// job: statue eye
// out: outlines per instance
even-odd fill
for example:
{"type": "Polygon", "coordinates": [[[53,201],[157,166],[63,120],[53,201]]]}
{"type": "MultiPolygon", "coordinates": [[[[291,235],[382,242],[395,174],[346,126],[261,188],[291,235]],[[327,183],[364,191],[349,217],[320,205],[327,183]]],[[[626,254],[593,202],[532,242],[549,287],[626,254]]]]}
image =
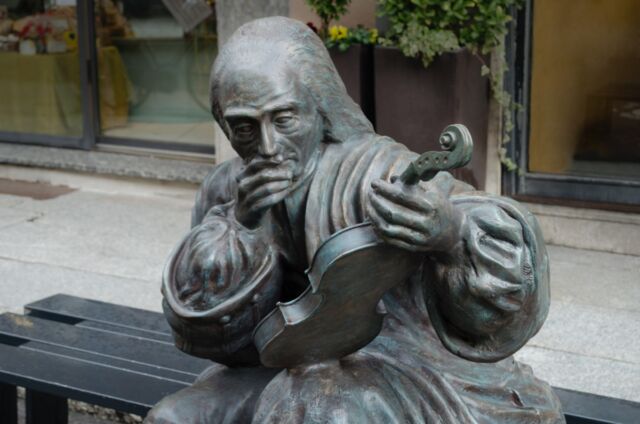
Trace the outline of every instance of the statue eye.
{"type": "Polygon", "coordinates": [[[281,111],[276,114],[273,120],[273,121],[277,126],[284,127],[288,126],[294,123],[295,119],[295,115],[290,111],[281,111]]]}
{"type": "Polygon", "coordinates": [[[252,124],[248,123],[242,123],[235,125],[233,128],[234,135],[238,137],[247,138],[252,136],[253,135],[254,127],[252,124]]]}

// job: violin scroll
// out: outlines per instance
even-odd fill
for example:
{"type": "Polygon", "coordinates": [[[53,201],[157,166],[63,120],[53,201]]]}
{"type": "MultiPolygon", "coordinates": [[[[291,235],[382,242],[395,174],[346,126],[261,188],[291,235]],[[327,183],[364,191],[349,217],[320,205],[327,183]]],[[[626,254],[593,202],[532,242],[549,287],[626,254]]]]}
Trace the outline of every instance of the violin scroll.
{"type": "Polygon", "coordinates": [[[472,155],[473,143],[471,135],[468,129],[463,124],[454,124],[445,128],[440,137],[439,141],[442,151],[433,151],[425,152],[410,164],[399,178],[406,184],[415,184],[419,181],[427,181],[434,177],[440,171],[458,168],[462,167],[469,163],[472,155]]]}

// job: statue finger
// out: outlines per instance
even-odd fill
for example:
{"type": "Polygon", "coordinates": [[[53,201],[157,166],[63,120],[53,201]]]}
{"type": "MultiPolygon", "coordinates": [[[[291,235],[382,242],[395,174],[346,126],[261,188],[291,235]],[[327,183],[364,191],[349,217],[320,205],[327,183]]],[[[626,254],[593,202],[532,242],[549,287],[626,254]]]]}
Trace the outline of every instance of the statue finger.
{"type": "Polygon", "coordinates": [[[503,240],[517,247],[524,245],[524,238],[521,224],[515,219],[510,216],[503,210],[499,208],[484,206],[474,211],[472,219],[480,229],[496,239],[503,240]]]}
{"type": "Polygon", "coordinates": [[[278,192],[274,192],[267,196],[262,198],[253,204],[252,209],[257,210],[263,211],[268,209],[275,205],[281,201],[289,194],[288,190],[284,189],[284,190],[278,192]]]}
{"type": "Polygon", "coordinates": [[[398,225],[392,225],[390,224],[379,228],[385,239],[397,241],[405,243],[411,246],[413,251],[425,250],[429,245],[430,238],[424,234],[413,230],[409,228],[398,225]]]}
{"type": "Polygon", "coordinates": [[[392,184],[382,180],[373,180],[372,185],[373,191],[395,203],[402,205],[412,210],[425,211],[430,211],[434,209],[432,205],[428,200],[426,196],[422,196],[416,193],[421,193],[411,189],[404,185],[392,184]]]}
{"type": "Polygon", "coordinates": [[[375,193],[370,193],[370,203],[379,213],[383,217],[391,224],[397,224],[409,227],[419,232],[430,232],[431,228],[430,224],[434,211],[426,212],[413,210],[397,204],[393,203],[389,200],[375,193]]]}
{"type": "MultiPolygon", "coordinates": [[[[258,187],[254,190],[246,195],[243,200],[245,204],[252,205],[258,205],[265,198],[267,198],[275,194],[283,192],[286,194],[288,193],[287,189],[291,186],[291,180],[279,180],[277,181],[273,181],[258,187]]],[[[249,206],[250,210],[254,207],[249,206]]]]}
{"type": "Polygon", "coordinates": [[[519,254],[523,246],[515,246],[510,242],[492,237],[492,236],[485,233],[484,235],[478,238],[478,243],[484,253],[490,252],[490,256],[496,258],[499,262],[508,263],[513,263],[519,260],[519,254]]]}
{"type": "Polygon", "coordinates": [[[259,186],[273,182],[280,181],[291,181],[293,177],[292,171],[288,169],[277,168],[273,169],[270,169],[248,176],[240,181],[238,185],[238,189],[241,194],[246,194],[252,192],[259,186]]]}
{"type": "Polygon", "coordinates": [[[429,243],[429,237],[426,235],[406,227],[389,223],[386,218],[381,216],[379,212],[374,209],[376,208],[371,208],[369,212],[369,216],[376,232],[383,240],[396,245],[403,244],[408,250],[415,251],[423,250],[429,243]]]}
{"type": "Polygon", "coordinates": [[[479,297],[487,299],[496,306],[506,311],[514,311],[520,309],[526,292],[523,286],[519,284],[515,284],[495,277],[490,274],[468,279],[468,287],[473,294],[479,297]]]}
{"type": "Polygon", "coordinates": [[[263,164],[258,165],[252,162],[243,167],[240,171],[236,176],[236,180],[239,184],[242,181],[266,168],[263,164]]]}

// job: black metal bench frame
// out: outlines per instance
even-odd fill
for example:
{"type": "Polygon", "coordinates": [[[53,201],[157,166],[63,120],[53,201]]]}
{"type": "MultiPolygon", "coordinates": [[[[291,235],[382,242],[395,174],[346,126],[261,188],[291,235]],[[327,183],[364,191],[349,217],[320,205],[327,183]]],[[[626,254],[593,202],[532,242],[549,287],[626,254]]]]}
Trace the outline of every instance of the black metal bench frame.
{"type": "MultiPolygon", "coordinates": [[[[162,314],[118,305],[58,294],[25,306],[25,315],[7,313],[0,315],[0,424],[17,424],[17,385],[26,389],[26,424],[66,424],[68,419],[67,398],[144,416],[152,406],[165,396],[188,386],[211,363],[182,353],[173,346],[170,330],[162,314]]],[[[615,424],[640,423],[640,404],[557,388],[569,424],[615,424]]]]}

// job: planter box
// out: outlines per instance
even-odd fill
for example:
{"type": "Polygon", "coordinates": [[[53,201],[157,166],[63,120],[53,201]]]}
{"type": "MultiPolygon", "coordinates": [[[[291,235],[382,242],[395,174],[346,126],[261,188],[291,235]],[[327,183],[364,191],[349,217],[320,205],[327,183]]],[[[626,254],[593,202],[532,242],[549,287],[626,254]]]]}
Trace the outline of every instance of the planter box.
{"type": "Polygon", "coordinates": [[[488,78],[481,76],[481,63],[466,50],[456,53],[451,53],[440,56],[427,68],[423,67],[420,61],[406,57],[397,49],[377,46],[375,50],[375,107],[377,132],[388,136],[406,145],[413,151],[420,153],[430,150],[440,150],[438,139],[441,132],[448,124],[459,123],[466,125],[470,130],[474,143],[474,151],[471,163],[463,169],[451,172],[458,178],[473,185],[479,189],[483,188],[486,171],[486,147],[490,97],[490,84],[488,78]]]}
{"type": "Polygon", "coordinates": [[[335,47],[329,50],[331,58],[335,65],[337,70],[345,85],[347,92],[354,101],[358,103],[367,117],[375,126],[374,98],[373,59],[373,46],[356,44],[351,46],[346,51],[341,52],[335,47]]]}

